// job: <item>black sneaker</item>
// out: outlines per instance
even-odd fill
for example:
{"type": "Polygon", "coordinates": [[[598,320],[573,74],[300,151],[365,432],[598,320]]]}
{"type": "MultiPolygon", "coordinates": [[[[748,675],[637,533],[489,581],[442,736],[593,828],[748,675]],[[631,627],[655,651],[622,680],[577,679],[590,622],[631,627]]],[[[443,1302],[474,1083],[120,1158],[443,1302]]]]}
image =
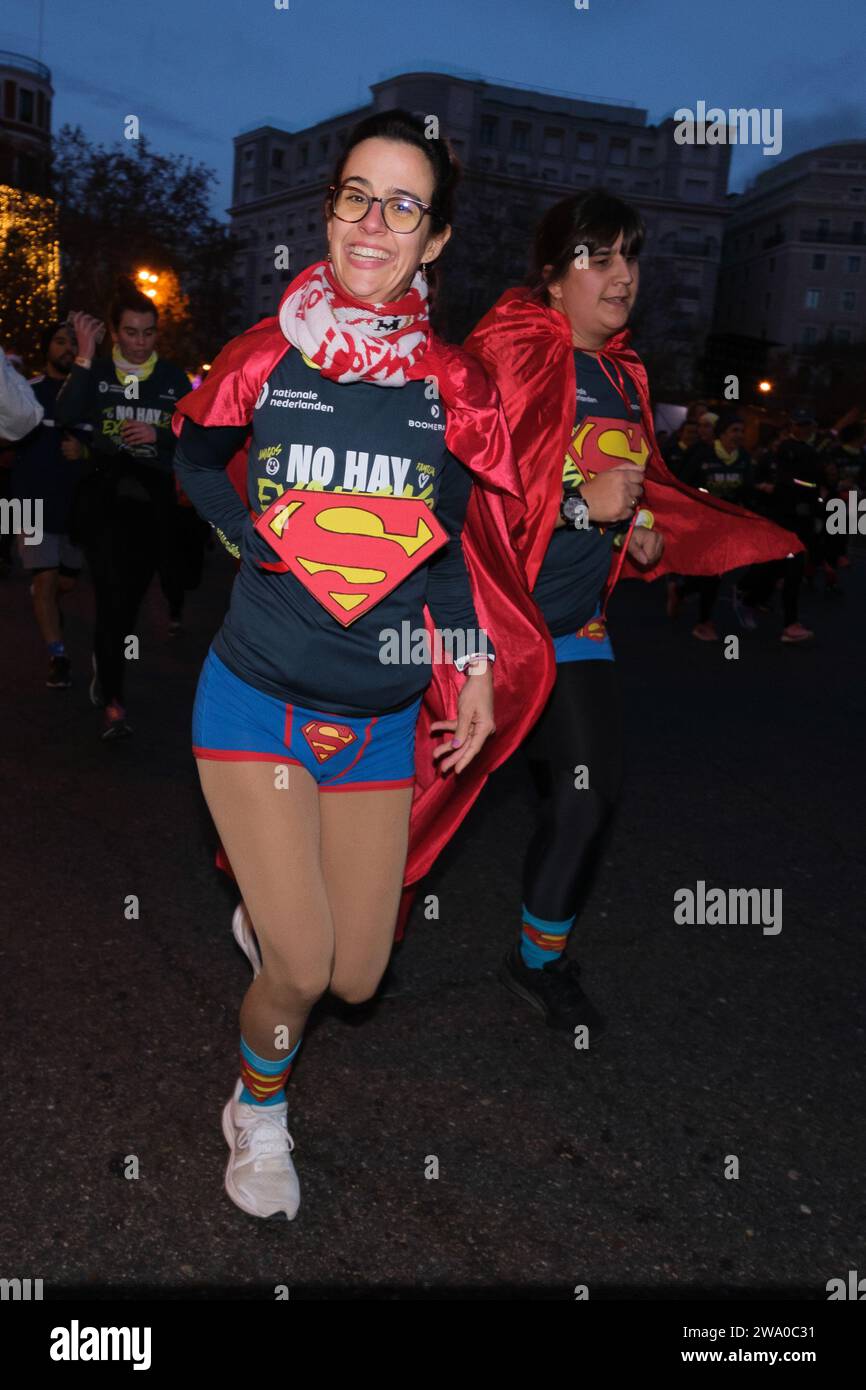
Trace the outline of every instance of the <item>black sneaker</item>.
{"type": "Polygon", "coordinates": [[[100,736],[103,741],[111,742],[126,739],[132,735],[133,729],[124,715],[120,717],[106,717],[105,726],[100,736]]]}
{"type": "Polygon", "coordinates": [[[523,961],[519,943],[515,943],[506,955],[500,968],[499,978],[506,987],[546,1015],[547,1026],[573,1033],[577,1026],[586,1025],[591,1036],[599,1036],[605,1029],[605,1020],[586,997],[579,983],[580,967],[565,955],[539,969],[529,969],[523,961]]]}
{"type": "Polygon", "coordinates": [[[71,685],[71,664],[68,657],[59,655],[50,657],[48,676],[46,680],[46,687],[53,689],[68,689],[71,685]]]}

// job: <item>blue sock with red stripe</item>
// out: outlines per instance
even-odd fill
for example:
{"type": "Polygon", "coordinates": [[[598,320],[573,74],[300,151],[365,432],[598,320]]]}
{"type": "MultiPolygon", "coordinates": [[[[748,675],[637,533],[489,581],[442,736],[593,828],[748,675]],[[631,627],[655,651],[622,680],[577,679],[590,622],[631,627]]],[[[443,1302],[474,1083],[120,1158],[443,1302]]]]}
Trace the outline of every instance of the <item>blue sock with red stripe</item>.
{"type": "Polygon", "coordinates": [[[264,1106],[275,1105],[283,1102],[285,1085],[291,1073],[294,1061],[301,1044],[301,1039],[283,1059],[264,1059],[257,1055],[242,1037],[240,1046],[242,1089],[238,1099],[243,1103],[264,1106]]]}
{"type": "Polygon", "coordinates": [[[520,950],[523,963],[530,969],[541,969],[549,963],[557,960],[564,952],[570,932],[575,921],[575,916],[557,921],[553,921],[541,918],[530,912],[524,903],[522,910],[522,928],[520,940],[520,950]]]}

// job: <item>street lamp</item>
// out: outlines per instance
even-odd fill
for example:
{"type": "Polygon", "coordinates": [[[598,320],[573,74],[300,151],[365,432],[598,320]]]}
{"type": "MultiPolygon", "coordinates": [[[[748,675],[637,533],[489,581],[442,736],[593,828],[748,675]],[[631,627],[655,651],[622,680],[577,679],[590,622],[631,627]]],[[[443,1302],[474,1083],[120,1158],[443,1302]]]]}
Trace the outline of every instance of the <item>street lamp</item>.
{"type": "Polygon", "coordinates": [[[142,292],[148,297],[155,300],[157,296],[157,290],[155,287],[158,283],[159,279],[159,275],[150,271],[146,268],[140,268],[137,273],[137,278],[142,292]]]}
{"type": "Polygon", "coordinates": [[[758,391],[765,395],[768,394],[772,391],[773,387],[771,382],[765,379],[758,382],[758,391]]]}

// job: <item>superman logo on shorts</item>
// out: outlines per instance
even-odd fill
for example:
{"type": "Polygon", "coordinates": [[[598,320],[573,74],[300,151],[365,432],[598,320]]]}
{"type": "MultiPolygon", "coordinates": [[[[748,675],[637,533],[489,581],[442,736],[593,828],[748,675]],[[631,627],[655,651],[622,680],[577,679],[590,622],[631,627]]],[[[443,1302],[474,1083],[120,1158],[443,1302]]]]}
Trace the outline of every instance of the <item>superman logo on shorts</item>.
{"type": "Polygon", "coordinates": [[[348,725],[327,722],[309,721],[302,726],[301,732],[318,763],[323,763],[336,754],[342,751],[352,743],[357,741],[357,735],[348,725]]]}

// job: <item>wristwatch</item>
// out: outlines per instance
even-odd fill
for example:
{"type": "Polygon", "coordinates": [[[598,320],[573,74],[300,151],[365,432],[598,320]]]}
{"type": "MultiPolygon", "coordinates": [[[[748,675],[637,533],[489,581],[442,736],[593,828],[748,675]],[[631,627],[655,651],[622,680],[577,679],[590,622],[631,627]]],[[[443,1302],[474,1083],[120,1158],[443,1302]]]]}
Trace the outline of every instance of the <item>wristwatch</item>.
{"type": "Polygon", "coordinates": [[[564,497],[560,507],[560,514],[567,525],[571,525],[576,529],[589,529],[589,507],[578,489],[564,497]]]}

